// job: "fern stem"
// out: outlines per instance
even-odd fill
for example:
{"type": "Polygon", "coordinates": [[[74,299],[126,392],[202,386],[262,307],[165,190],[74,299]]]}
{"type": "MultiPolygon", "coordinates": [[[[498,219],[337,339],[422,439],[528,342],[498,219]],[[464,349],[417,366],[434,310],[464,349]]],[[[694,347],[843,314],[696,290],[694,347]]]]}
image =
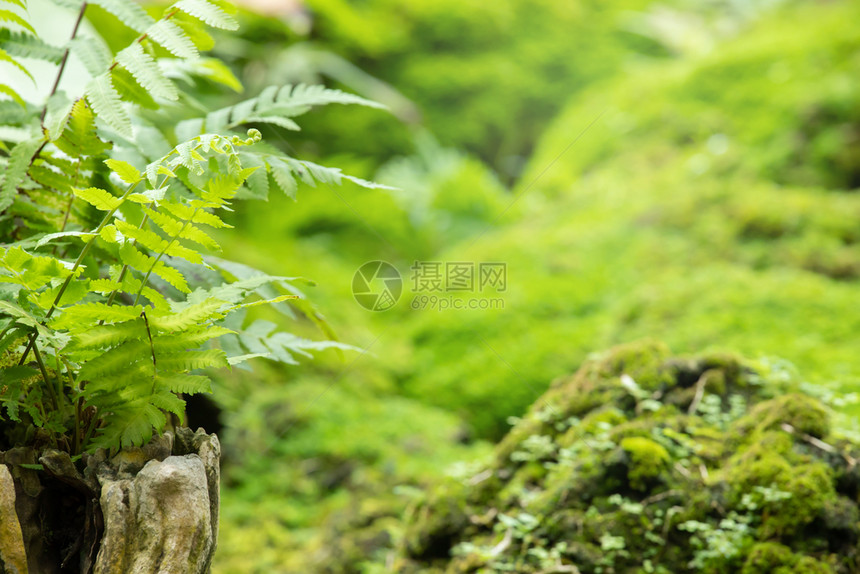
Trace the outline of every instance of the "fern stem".
{"type": "Polygon", "coordinates": [[[98,421],[98,417],[94,414],[89,424],[83,440],[81,444],[81,450],[85,449],[93,434],[97,426],[98,421]]]}
{"type": "MultiPolygon", "coordinates": [[[[67,63],[70,51],[70,47],[67,47],[64,52],[53,86],[49,95],[48,100],[56,93],[67,63]]],[[[80,9],[70,37],[69,42],[75,39],[86,10],[88,6],[88,2],[83,2],[80,9]]],[[[47,112],[47,101],[40,116],[40,122],[43,123],[47,112]]]]}
{"type": "MultiPolygon", "coordinates": [[[[174,8],[162,17],[159,21],[166,21],[170,19],[178,13],[180,9],[174,8]]],[[[144,33],[135,40],[135,43],[141,44],[148,36],[148,33],[144,33]]],[[[115,58],[108,69],[108,72],[112,71],[119,63],[115,58]]]]}
{"type": "Polygon", "coordinates": [[[50,382],[42,357],[37,346],[34,341],[32,348],[45,383],[54,406],[55,411],[59,411],[59,401],[55,391],[50,382]]]}
{"type": "Polygon", "coordinates": [[[143,278],[140,289],[137,294],[133,305],[137,305],[144,289],[146,286],[154,268],[162,258],[166,252],[175,243],[182,233],[191,222],[191,221],[199,209],[198,207],[183,225],[177,234],[171,238],[171,240],[162,252],[157,257],[153,262],[143,278]]]}

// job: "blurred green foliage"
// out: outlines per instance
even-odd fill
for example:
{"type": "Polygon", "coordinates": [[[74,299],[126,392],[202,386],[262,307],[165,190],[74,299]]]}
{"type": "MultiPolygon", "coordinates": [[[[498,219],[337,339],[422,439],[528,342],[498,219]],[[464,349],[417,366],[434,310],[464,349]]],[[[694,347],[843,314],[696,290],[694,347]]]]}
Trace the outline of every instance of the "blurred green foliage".
{"type": "MultiPolygon", "coordinates": [[[[847,0],[830,2],[738,3],[577,3],[347,2],[311,1],[314,23],[309,32],[291,32],[289,25],[247,15],[248,42],[236,44],[233,62],[251,94],[269,72],[319,75],[347,85],[355,76],[324,73],[348,61],[412,99],[414,110],[392,95],[394,115],[338,108],[307,117],[307,139],[292,133],[281,142],[308,155],[319,154],[348,172],[398,186],[402,190],[302,189],[299,203],[273,196],[262,218],[237,211],[234,220],[245,232],[226,254],[272,273],[309,276],[319,284],[307,291],[344,341],[370,350],[364,357],[328,357],[293,374],[275,370],[264,380],[225,379],[226,453],[223,532],[216,566],[223,572],[385,572],[370,554],[403,534],[395,520],[414,491],[438,480],[452,461],[480,458],[508,428],[506,419],[523,414],[555,378],[566,376],[598,349],[644,337],[657,337],[681,353],[730,348],[750,357],[786,357],[822,392],[847,393],[857,389],[860,319],[855,311],[860,259],[860,156],[860,37],[856,32],[860,6],[847,0]],[[406,277],[414,260],[507,262],[508,284],[503,311],[410,311],[408,293],[392,311],[371,314],[352,302],[351,278],[362,262],[379,259],[393,262],[406,277]],[[383,528],[361,530],[374,516],[394,521],[383,528]],[[534,147],[534,152],[511,190],[505,188],[534,147]],[[345,525],[362,536],[338,538],[345,525]],[[345,61],[325,60],[327,50],[345,61]]],[[[781,548],[759,547],[750,556],[766,557],[781,548]]],[[[361,81],[368,93],[381,87],[361,81]]]]}

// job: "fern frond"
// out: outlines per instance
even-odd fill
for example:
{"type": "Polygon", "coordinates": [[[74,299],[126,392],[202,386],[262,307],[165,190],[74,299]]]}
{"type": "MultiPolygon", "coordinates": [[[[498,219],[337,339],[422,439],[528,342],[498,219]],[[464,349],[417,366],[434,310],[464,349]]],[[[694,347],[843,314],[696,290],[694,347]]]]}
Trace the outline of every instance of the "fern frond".
{"type": "Polygon", "coordinates": [[[228,303],[215,298],[209,298],[201,302],[184,308],[177,312],[161,315],[154,314],[149,317],[150,326],[162,332],[173,332],[186,330],[193,326],[201,324],[216,319],[222,318],[223,314],[218,311],[228,303]]]}
{"type": "Polygon", "coordinates": [[[9,86],[5,84],[0,83],[0,93],[5,94],[8,96],[23,108],[26,108],[26,103],[18,93],[18,92],[13,89],[9,86]]]}
{"type": "Polygon", "coordinates": [[[34,35],[37,35],[36,31],[29,22],[17,14],[11,11],[3,9],[0,9],[0,22],[11,22],[26,29],[34,35]]]}
{"type": "Polygon", "coordinates": [[[143,307],[139,305],[131,306],[109,306],[99,301],[71,306],[65,309],[58,315],[54,315],[50,326],[56,329],[84,328],[88,325],[100,322],[111,323],[121,323],[137,319],[143,311],[143,307]]]}
{"type": "Polygon", "coordinates": [[[154,97],[174,101],[178,99],[178,93],[174,85],[162,72],[155,61],[149,54],[145,53],[140,43],[135,42],[118,53],[115,60],[130,73],[140,85],[154,97]]]}
{"type": "Polygon", "coordinates": [[[157,356],[162,356],[160,354],[180,351],[193,350],[214,338],[234,333],[232,330],[219,326],[203,325],[202,327],[191,331],[187,331],[176,335],[159,335],[153,339],[153,345],[156,351],[157,356]]]}
{"type": "Polygon", "coordinates": [[[234,30],[238,29],[238,22],[232,16],[216,5],[204,0],[181,0],[172,6],[178,9],[212,27],[228,30],[234,30]]]}
{"type": "Polygon", "coordinates": [[[150,16],[146,12],[138,3],[133,0],[91,0],[91,3],[99,6],[113,15],[129,28],[141,34],[146,33],[149,28],[155,24],[155,20],[150,16]]]}
{"type": "Polygon", "coordinates": [[[146,109],[156,110],[160,107],[157,101],[150,95],[148,91],[141,86],[131,73],[129,73],[124,67],[116,66],[110,72],[111,81],[123,101],[135,104],[146,109]]]}
{"type": "Polygon", "coordinates": [[[201,350],[187,351],[162,355],[158,357],[159,368],[169,371],[190,371],[196,369],[215,367],[225,367],[229,366],[226,356],[222,350],[218,349],[201,350]]]}
{"type": "Polygon", "coordinates": [[[75,182],[73,175],[69,173],[51,169],[43,162],[39,162],[32,165],[28,171],[29,177],[36,183],[50,190],[55,190],[64,193],[70,193],[75,182]]]}
{"type": "Polygon", "coordinates": [[[276,361],[292,365],[299,364],[294,355],[312,357],[311,351],[317,351],[334,348],[343,350],[362,351],[356,347],[335,341],[315,341],[303,338],[289,333],[277,332],[277,326],[273,323],[263,320],[258,320],[234,335],[228,335],[224,338],[232,340],[250,353],[263,354],[276,361]]]}
{"type": "Polygon", "coordinates": [[[166,423],[166,419],[163,413],[155,406],[149,403],[147,396],[125,404],[122,409],[105,416],[103,425],[98,434],[91,442],[90,448],[104,448],[113,449],[125,447],[140,446],[152,438],[153,428],[159,433],[166,423]]]}
{"type": "Polygon", "coordinates": [[[16,32],[5,28],[0,30],[0,47],[12,55],[22,57],[37,59],[49,62],[56,65],[60,63],[64,51],[60,48],[49,44],[37,36],[21,32],[16,32]]]}
{"type": "Polygon", "coordinates": [[[66,120],[65,126],[60,136],[53,142],[58,148],[71,157],[76,158],[99,155],[112,148],[112,143],[103,141],[98,137],[95,122],[95,117],[90,107],[85,99],[81,98],[74,103],[66,120]]]}
{"type": "Polygon", "coordinates": [[[276,185],[284,194],[295,200],[298,186],[296,181],[292,174],[292,171],[287,163],[279,158],[269,158],[266,162],[267,167],[276,185]]]}
{"type": "Polygon", "coordinates": [[[117,209],[122,202],[120,198],[114,196],[107,191],[99,188],[92,187],[84,189],[74,189],[73,192],[76,197],[85,201],[97,209],[103,211],[109,212],[117,209]]]}
{"type": "Polygon", "coordinates": [[[16,60],[9,55],[1,46],[0,48],[0,61],[6,62],[10,64],[16,68],[28,77],[35,83],[35,81],[32,75],[26,67],[21,64],[16,60]]]}
{"type": "Polygon", "coordinates": [[[104,45],[101,39],[88,36],[78,36],[70,42],[69,47],[70,51],[81,61],[87,70],[93,77],[101,75],[109,68],[111,61],[111,54],[107,46],[104,45]]]}
{"type": "Polygon", "coordinates": [[[315,106],[334,104],[354,104],[377,108],[386,108],[380,104],[356,95],[318,85],[307,85],[301,84],[296,86],[288,85],[282,87],[270,86],[263,90],[259,96],[244,101],[238,104],[208,113],[203,122],[196,120],[188,120],[181,122],[177,128],[178,132],[186,134],[195,130],[214,132],[219,132],[252,122],[262,122],[275,124],[290,129],[297,129],[298,125],[288,119],[305,113],[315,106]]]}
{"type": "MultiPolygon", "coordinates": [[[[153,405],[162,411],[174,413],[180,417],[184,417],[185,401],[181,399],[166,388],[164,391],[155,393],[149,396],[148,401],[153,405]]],[[[156,384],[158,383],[158,379],[156,379],[156,384]]]]}
{"type": "Polygon", "coordinates": [[[129,366],[142,361],[146,362],[150,360],[148,342],[138,339],[127,340],[86,362],[79,371],[78,379],[84,381],[97,381],[114,374],[121,373],[125,374],[129,366]]]}
{"type": "Polygon", "coordinates": [[[123,180],[126,184],[133,184],[141,181],[142,177],[141,173],[133,166],[127,162],[111,158],[104,161],[105,164],[123,180]]]}
{"type": "Polygon", "coordinates": [[[38,139],[30,139],[16,145],[11,151],[8,162],[6,166],[4,179],[0,188],[0,213],[11,205],[15,197],[17,188],[25,178],[30,163],[36,151],[42,144],[44,140],[38,139]]]}
{"type": "Polygon", "coordinates": [[[168,389],[173,392],[187,394],[208,393],[212,393],[211,381],[208,377],[201,375],[180,374],[179,373],[165,375],[159,374],[156,378],[156,383],[161,387],[168,389]]]}
{"type": "Polygon", "coordinates": [[[202,256],[197,252],[181,245],[172,239],[168,240],[163,238],[151,230],[131,225],[126,222],[121,220],[116,220],[115,225],[122,235],[135,240],[138,244],[143,246],[159,255],[167,255],[173,257],[179,257],[193,263],[197,264],[202,263],[202,256]]]}
{"type": "Polygon", "coordinates": [[[131,119],[111,81],[109,72],[96,77],[91,81],[86,90],[86,96],[95,113],[104,121],[122,135],[131,137],[132,133],[131,119]]]}
{"type": "Polygon", "coordinates": [[[5,3],[9,3],[14,4],[24,9],[26,9],[26,5],[24,1],[25,0],[1,0],[5,3]]]}
{"type": "Polygon", "coordinates": [[[220,250],[220,245],[213,239],[197,227],[192,225],[185,225],[185,223],[172,217],[165,213],[148,208],[144,208],[144,212],[148,215],[150,220],[160,228],[168,235],[172,237],[178,237],[192,241],[211,250],[220,250]]]}
{"type": "Polygon", "coordinates": [[[143,320],[138,317],[132,320],[123,323],[100,325],[93,326],[76,333],[73,339],[73,349],[99,348],[109,346],[114,346],[126,341],[134,339],[140,339],[145,336],[143,320]]]}
{"type": "Polygon", "coordinates": [[[163,19],[156,22],[146,30],[147,36],[178,58],[193,59],[197,58],[199,55],[197,48],[180,27],[169,20],[163,19]]]}
{"type": "Polygon", "coordinates": [[[153,273],[178,290],[184,293],[189,293],[190,291],[186,280],[181,273],[172,267],[166,265],[163,261],[145,254],[140,251],[130,243],[125,243],[120,249],[120,255],[122,262],[135,269],[144,270],[148,273],[153,273]]]}

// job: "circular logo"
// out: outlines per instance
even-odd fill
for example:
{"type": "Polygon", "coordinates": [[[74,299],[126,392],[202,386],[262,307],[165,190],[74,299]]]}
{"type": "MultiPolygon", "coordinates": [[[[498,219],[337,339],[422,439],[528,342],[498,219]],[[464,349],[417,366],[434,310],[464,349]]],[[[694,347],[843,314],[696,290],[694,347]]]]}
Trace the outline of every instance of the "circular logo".
{"type": "Polygon", "coordinates": [[[402,279],[400,274],[394,266],[384,261],[372,261],[364,264],[357,270],[353,278],[352,285],[353,294],[358,304],[370,311],[385,311],[394,306],[400,298],[402,290],[402,279]]]}

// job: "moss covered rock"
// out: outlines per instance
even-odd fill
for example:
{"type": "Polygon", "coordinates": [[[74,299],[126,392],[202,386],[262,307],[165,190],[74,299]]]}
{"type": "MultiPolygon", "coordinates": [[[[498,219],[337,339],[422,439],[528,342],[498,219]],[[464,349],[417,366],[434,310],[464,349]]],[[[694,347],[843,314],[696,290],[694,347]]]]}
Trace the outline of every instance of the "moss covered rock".
{"type": "Polygon", "coordinates": [[[575,375],[555,383],[497,447],[490,462],[462,480],[445,483],[421,498],[406,515],[400,545],[386,559],[399,572],[538,572],[627,573],[740,572],[746,574],[796,572],[846,573],[858,571],[858,494],[855,465],[859,447],[834,435],[827,408],[813,398],[769,380],[766,369],[724,354],[672,359],[664,346],[652,342],[622,346],[586,362],[575,375]]]}

